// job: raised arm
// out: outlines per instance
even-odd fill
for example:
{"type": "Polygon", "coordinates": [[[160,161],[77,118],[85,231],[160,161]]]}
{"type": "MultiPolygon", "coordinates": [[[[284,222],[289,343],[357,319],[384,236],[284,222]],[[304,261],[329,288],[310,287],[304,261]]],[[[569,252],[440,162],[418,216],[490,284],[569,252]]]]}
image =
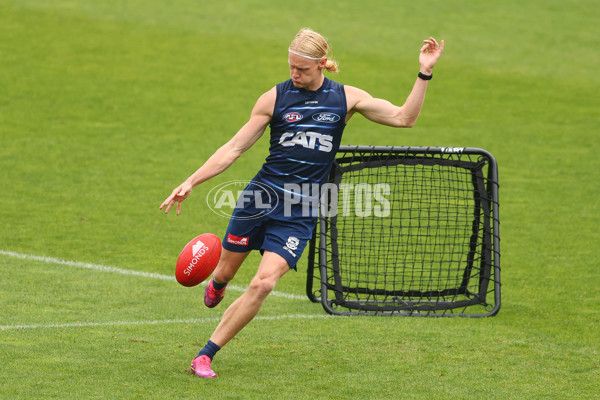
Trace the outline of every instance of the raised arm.
{"type": "Polygon", "coordinates": [[[181,204],[189,195],[194,187],[226,170],[230,166],[261,137],[271,120],[276,98],[276,89],[274,88],[261,96],[256,103],[252,111],[249,121],[226,143],[221,147],[196,171],[170,194],[161,205],[160,209],[166,208],[165,213],[168,213],[176,202],[177,206],[176,214],[179,215],[181,208],[181,204]]]}
{"type": "MultiPolygon", "coordinates": [[[[347,120],[356,112],[357,112],[374,122],[395,127],[412,127],[416,122],[423,104],[429,80],[418,77],[411,92],[402,106],[397,106],[386,100],[374,98],[366,91],[350,86],[345,86],[347,101],[349,110],[347,120]]],[[[443,39],[440,44],[432,37],[430,39],[424,40],[424,44],[420,50],[419,63],[420,61],[420,73],[426,77],[432,75],[432,70],[443,50],[444,46],[443,39]]]]}

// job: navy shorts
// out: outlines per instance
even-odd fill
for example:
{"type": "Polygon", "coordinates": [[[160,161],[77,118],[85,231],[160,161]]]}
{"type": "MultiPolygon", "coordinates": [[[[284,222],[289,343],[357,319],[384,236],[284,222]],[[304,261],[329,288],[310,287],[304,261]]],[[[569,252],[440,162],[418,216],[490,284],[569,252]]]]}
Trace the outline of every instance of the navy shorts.
{"type": "Polygon", "coordinates": [[[222,244],[224,249],[235,252],[245,252],[252,250],[268,251],[278,254],[284,258],[291,269],[296,269],[296,265],[312,235],[317,219],[312,217],[297,217],[284,220],[276,219],[269,215],[265,215],[250,219],[243,219],[244,210],[236,211],[233,214],[222,244]]]}

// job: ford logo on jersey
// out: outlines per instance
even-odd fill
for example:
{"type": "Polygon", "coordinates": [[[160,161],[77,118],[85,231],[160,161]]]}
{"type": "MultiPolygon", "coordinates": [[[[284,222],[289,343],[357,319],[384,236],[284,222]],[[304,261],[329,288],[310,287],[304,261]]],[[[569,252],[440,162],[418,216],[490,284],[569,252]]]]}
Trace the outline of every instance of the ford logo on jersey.
{"type": "Polygon", "coordinates": [[[323,112],[315,114],[311,117],[316,121],[319,122],[330,123],[334,123],[339,121],[341,117],[339,115],[332,113],[326,112],[323,112]]]}
{"type": "Polygon", "coordinates": [[[289,112],[291,113],[286,113],[283,117],[283,119],[289,122],[293,122],[301,120],[303,117],[303,115],[297,112],[289,112]]]}

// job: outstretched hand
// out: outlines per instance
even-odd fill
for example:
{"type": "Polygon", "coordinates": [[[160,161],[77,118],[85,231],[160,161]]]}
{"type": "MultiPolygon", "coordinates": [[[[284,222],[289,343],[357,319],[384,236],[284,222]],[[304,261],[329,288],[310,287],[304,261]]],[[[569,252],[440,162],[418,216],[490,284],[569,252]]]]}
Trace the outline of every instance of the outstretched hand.
{"type": "Polygon", "coordinates": [[[176,215],[180,214],[181,207],[181,203],[188,197],[191,192],[193,188],[190,184],[185,182],[178,187],[174,189],[170,196],[167,197],[160,207],[161,211],[166,205],[165,213],[168,213],[176,202],[177,204],[176,215]]]}
{"type": "Polygon", "coordinates": [[[442,52],[444,47],[444,40],[441,40],[440,45],[432,36],[428,39],[423,41],[425,44],[421,47],[420,52],[419,61],[421,65],[421,71],[425,73],[431,74],[431,71],[436,63],[442,52]]]}

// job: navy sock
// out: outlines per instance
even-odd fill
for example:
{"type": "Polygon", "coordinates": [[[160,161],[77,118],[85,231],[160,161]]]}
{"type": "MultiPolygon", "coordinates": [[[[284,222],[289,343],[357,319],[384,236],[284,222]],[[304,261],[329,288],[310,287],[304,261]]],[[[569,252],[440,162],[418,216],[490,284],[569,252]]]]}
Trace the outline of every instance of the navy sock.
{"type": "Polygon", "coordinates": [[[219,283],[213,279],[213,286],[216,290],[220,290],[227,286],[228,282],[220,283],[219,283]]]}
{"type": "Polygon", "coordinates": [[[222,347],[220,347],[210,340],[209,340],[202,350],[198,353],[198,357],[204,355],[208,356],[211,360],[212,360],[215,355],[221,348],[222,347]]]}

